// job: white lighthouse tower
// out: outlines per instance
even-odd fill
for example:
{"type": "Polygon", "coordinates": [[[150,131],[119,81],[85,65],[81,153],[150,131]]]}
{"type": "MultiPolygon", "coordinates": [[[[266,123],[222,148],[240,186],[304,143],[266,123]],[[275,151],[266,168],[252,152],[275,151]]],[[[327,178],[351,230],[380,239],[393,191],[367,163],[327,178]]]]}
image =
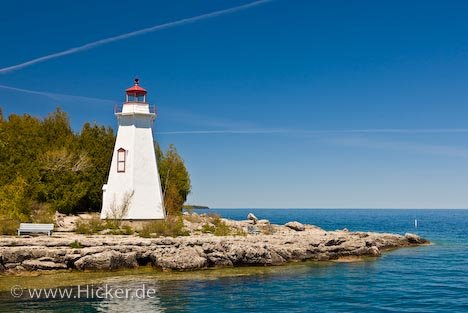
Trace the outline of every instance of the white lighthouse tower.
{"type": "Polygon", "coordinates": [[[126,90],[126,100],[122,107],[116,108],[115,113],[119,125],[107,184],[103,186],[103,204],[101,212],[101,219],[119,218],[127,220],[165,219],[165,213],[163,199],[154,146],[152,131],[152,125],[156,117],[154,106],[150,106],[146,100],[147,91],[139,85],[139,80],[135,78],[135,84],[126,90]]]}

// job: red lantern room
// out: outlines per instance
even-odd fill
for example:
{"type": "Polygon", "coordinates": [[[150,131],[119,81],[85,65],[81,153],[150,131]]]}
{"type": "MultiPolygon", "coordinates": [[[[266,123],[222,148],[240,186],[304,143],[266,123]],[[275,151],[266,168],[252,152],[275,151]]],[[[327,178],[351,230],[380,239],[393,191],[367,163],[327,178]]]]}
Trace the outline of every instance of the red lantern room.
{"type": "Polygon", "coordinates": [[[146,97],[147,91],[143,88],[139,86],[139,79],[135,78],[134,82],[135,82],[134,86],[130,87],[131,88],[126,89],[126,102],[133,102],[146,103],[146,97]]]}

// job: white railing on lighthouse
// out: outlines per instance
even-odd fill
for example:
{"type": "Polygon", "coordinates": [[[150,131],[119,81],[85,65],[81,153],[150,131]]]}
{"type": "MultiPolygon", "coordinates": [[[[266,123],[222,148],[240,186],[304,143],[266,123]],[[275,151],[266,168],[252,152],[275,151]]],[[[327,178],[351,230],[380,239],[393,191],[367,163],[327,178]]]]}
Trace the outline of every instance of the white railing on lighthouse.
{"type": "MultiPolygon", "coordinates": [[[[123,109],[124,105],[115,105],[114,110],[114,114],[131,113],[145,113],[147,112],[142,112],[142,110],[135,110],[135,106],[141,106],[139,105],[132,105],[134,106],[133,112],[128,112],[130,111],[124,110],[127,112],[123,112],[123,109]]],[[[148,112],[146,113],[157,115],[156,105],[150,105],[146,104],[144,105],[148,107],[148,112]]]]}

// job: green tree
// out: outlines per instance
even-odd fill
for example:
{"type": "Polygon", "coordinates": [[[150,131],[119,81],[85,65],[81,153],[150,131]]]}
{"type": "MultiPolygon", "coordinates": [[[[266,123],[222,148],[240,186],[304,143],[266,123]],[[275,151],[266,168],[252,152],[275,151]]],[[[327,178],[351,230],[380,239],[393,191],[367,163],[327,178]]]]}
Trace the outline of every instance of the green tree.
{"type": "Polygon", "coordinates": [[[15,180],[8,184],[0,186],[0,234],[15,234],[20,222],[25,222],[29,220],[31,202],[27,194],[28,185],[25,179],[18,175],[15,180]]]}
{"type": "Polygon", "coordinates": [[[90,162],[90,166],[83,174],[83,178],[87,185],[87,194],[80,202],[78,206],[83,211],[100,211],[102,204],[102,187],[106,182],[111,161],[115,140],[115,136],[112,128],[85,123],[79,136],[78,141],[80,150],[85,151],[90,162]]]}
{"type": "Polygon", "coordinates": [[[156,155],[158,163],[163,194],[164,196],[164,204],[168,215],[177,215],[181,214],[183,205],[186,201],[187,197],[191,190],[191,184],[190,177],[183,160],[178,153],[175,147],[171,144],[165,154],[161,149],[159,145],[156,144],[156,155]]]}

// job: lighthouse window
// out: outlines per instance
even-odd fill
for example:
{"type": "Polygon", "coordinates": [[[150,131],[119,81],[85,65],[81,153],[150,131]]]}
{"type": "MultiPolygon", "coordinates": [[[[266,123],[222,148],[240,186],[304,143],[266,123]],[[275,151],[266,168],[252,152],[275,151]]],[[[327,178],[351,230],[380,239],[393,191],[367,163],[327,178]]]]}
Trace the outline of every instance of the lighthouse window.
{"type": "Polygon", "coordinates": [[[126,150],[122,148],[120,148],[117,152],[117,172],[125,172],[126,162],[126,150]]]}

